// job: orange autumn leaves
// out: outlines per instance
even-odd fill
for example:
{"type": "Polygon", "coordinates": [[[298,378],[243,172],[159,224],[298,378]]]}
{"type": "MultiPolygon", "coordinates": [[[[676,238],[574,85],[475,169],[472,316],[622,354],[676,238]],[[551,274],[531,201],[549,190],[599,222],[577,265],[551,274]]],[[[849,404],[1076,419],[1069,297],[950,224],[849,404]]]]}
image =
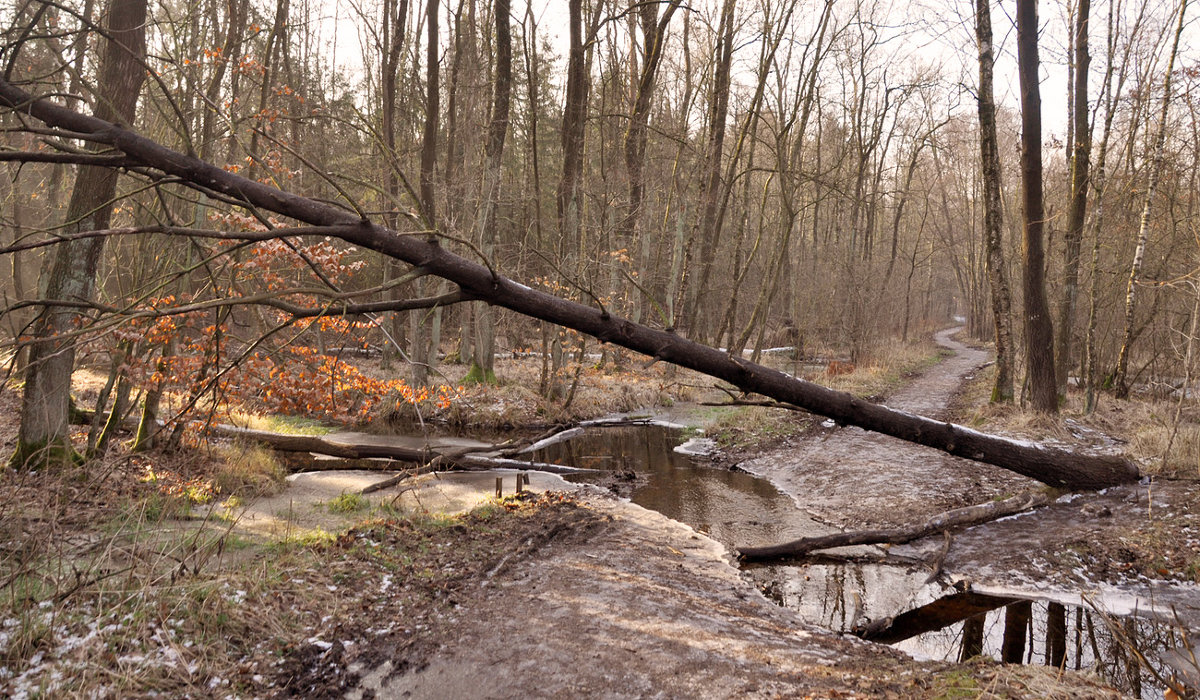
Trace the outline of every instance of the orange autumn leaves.
{"type": "MultiPolygon", "coordinates": [[[[203,305],[214,296],[235,300],[269,292],[304,307],[321,308],[322,298],[312,291],[324,283],[344,284],[366,264],[354,258],[355,249],[336,246],[328,239],[305,243],[292,239],[263,241],[247,246],[221,245],[230,249],[222,282],[203,292],[164,295],[135,305],[144,314],[116,332],[126,356],[123,372],[142,390],[162,389],[184,413],[181,420],[234,407],[256,413],[293,415],[345,423],[362,422],[385,401],[411,404],[425,414],[449,408],[463,390],[450,387],[412,387],[400,379],[375,377],[341,357],[345,350],[367,348],[370,335],[378,332],[376,320],[324,315],[297,319],[278,309],[240,305],[211,307],[184,312],[179,308],[191,304],[203,305]]],[[[230,213],[219,216],[225,226],[247,230],[266,228],[252,218],[230,213]]]]}

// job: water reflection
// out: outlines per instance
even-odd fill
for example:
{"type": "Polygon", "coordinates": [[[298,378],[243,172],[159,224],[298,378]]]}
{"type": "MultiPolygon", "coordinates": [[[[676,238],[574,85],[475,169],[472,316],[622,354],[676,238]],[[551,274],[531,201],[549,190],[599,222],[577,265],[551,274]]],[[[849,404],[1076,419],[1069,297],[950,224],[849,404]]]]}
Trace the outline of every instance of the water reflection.
{"type": "Polygon", "coordinates": [[[1189,642],[1174,624],[1131,616],[1116,618],[1091,608],[1037,600],[1022,600],[958,591],[949,586],[925,582],[929,571],[877,564],[845,564],[841,565],[763,566],[749,569],[744,573],[775,601],[800,613],[804,619],[826,628],[894,645],[918,659],[954,662],[981,655],[1005,662],[1053,665],[1076,670],[1091,669],[1115,687],[1141,698],[1162,698],[1166,687],[1163,678],[1194,684],[1189,642]]]}
{"type": "MultiPolygon", "coordinates": [[[[535,460],[608,471],[632,470],[641,476],[630,497],[633,502],[691,526],[730,547],[737,545],[762,545],[828,532],[827,528],[804,516],[789,497],[777,490],[770,482],[746,473],[708,467],[672,450],[681,440],[681,431],[657,425],[590,428],[571,440],[551,445],[533,454],[535,460]]],[[[581,475],[569,477],[574,481],[595,481],[595,476],[581,475]]]]}
{"type": "MultiPolygon", "coordinates": [[[[1075,670],[1092,669],[1120,690],[1143,698],[1162,698],[1166,686],[1158,677],[1183,679],[1193,671],[1187,644],[1174,625],[1133,616],[1113,618],[1085,606],[1025,600],[960,591],[938,581],[930,582],[928,568],[873,564],[812,564],[799,566],[756,566],[743,572],[770,597],[819,627],[887,642],[919,659],[956,661],[980,655],[1011,662],[1056,665],[1075,670]]],[[[771,544],[832,531],[800,513],[793,501],[765,480],[747,474],[708,467],[672,450],[682,440],[679,430],[651,425],[647,426],[590,428],[578,436],[535,452],[534,460],[615,472],[634,471],[640,478],[630,500],[706,533],[727,546],[771,544]]],[[[575,481],[595,481],[595,474],[569,477],[575,481]]],[[[1094,603],[1103,610],[1103,599],[1094,603]]]]}

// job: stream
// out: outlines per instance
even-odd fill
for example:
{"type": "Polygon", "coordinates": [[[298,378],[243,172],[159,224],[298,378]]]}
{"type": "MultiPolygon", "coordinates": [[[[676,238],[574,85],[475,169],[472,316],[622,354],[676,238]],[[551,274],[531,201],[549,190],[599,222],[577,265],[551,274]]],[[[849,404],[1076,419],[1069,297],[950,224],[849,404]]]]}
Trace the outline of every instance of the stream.
{"type": "MultiPolygon", "coordinates": [[[[930,568],[916,559],[906,565],[871,563],[825,563],[744,567],[743,573],[770,599],[799,613],[812,625],[893,644],[918,659],[955,661],[979,654],[1037,664],[1056,659],[1068,669],[1092,669],[1116,687],[1136,697],[1161,698],[1166,686],[1156,674],[1186,679],[1188,652],[1176,625],[1135,615],[1117,616],[1100,611],[1121,610],[1122,606],[1101,596],[1064,602],[1037,590],[1004,589],[983,594],[955,589],[939,577],[930,583],[930,568]],[[1137,662],[1138,655],[1148,660],[1150,668],[1137,662]]],[[[765,479],[744,472],[716,469],[674,449],[684,438],[679,429],[650,425],[590,428],[575,437],[540,449],[529,456],[541,461],[601,471],[569,477],[573,481],[617,485],[635,503],[704,532],[727,547],[769,544],[834,531],[831,527],[806,516],[789,497],[765,479]]],[[[879,553],[877,548],[861,547],[842,551],[857,554],[879,553]]]]}

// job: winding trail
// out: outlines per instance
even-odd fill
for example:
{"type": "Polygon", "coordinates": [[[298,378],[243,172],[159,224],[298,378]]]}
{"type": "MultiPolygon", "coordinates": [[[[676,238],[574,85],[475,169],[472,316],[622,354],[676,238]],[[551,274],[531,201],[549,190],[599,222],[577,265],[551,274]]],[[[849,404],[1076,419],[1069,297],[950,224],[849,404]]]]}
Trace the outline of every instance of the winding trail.
{"type": "MultiPolygon", "coordinates": [[[[838,527],[897,525],[943,511],[1035,486],[1037,482],[1000,468],[955,457],[894,438],[853,427],[835,427],[818,436],[809,435],[739,465],[748,472],[767,479],[795,500],[799,508],[819,521],[838,527]]],[[[937,345],[955,352],[893,395],[887,403],[891,407],[935,418],[940,417],[965,378],[991,359],[987,352],[961,344],[951,337],[962,329],[953,327],[936,334],[937,345]]]]}

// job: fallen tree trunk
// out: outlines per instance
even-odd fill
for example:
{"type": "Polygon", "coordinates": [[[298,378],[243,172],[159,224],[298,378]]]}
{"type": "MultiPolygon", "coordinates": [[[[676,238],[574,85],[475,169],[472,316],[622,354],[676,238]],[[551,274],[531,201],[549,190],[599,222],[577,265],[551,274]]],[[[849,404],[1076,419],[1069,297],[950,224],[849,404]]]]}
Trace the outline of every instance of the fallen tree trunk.
{"type": "MultiPolygon", "coordinates": [[[[320,454],[354,460],[383,458],[420,464],[436,462],[440,468],[465,470],[510,469],[542,471],[559,474],[575,474],[596,471],[589,469],[485,455],[462,448],[439,450],[428,447],[418,448],[402,445],[375,442],[357,443],[350,440],[331,440],[323,436],[287,434],[256,430],[226,425],[215,425],[208,428],[211,434],[261,443],[277,450],[320,454]]],[[[395,468],[384,461],[368,467],[391,471],[395,468]]]]}
{"type": "Polygon", "coordinates": [[[778,545],[742,548],[738,550],[739,559],[748,562],[758,562],[802,557],[814,551],[839,547],[869,544],[902,544],[936,533],[959,527],[978,524],[1010,515],[1045,504],[1051,499],[1045,492],[1035,492],[944,512],[919,524],[897,528],[838,533],[823,536],[803,538],[778,545]]]}
{"type": "MultiPolygon", "coordinates": [[[[1099,488],[1136,480],[1140,474],[1132,462],[1118,456],[1084,454],[983,434],[965,427],[899,411],[787,375],[678,336],[671,329],[657,330],[611,314],[604,307],[596,308],[554,296],[503,277],[489,266],[469,260],[443,249],[436,235],[408,235],[371,222],[361,213],[277,189],[168,148],[120,126],[70,110],[45,98],[34,98],[4,79],[0,79],[0,103],[41,121],[97,143],[108,144],[125,155],[134,167],[162,172],[208,195],[214,193],[318,227],[310,233],[334,237],[403,261],[457,284],[465,297],[482,300],[540,320],[571,328],[608,342],[721,379],[745,391],[757,393],[848,424],[942,450],[949,454],[999,466],[1054,486],[1076,489],[1099,488]]],[[[261,233],[244,235],[261,239],[261,233]]]]}

